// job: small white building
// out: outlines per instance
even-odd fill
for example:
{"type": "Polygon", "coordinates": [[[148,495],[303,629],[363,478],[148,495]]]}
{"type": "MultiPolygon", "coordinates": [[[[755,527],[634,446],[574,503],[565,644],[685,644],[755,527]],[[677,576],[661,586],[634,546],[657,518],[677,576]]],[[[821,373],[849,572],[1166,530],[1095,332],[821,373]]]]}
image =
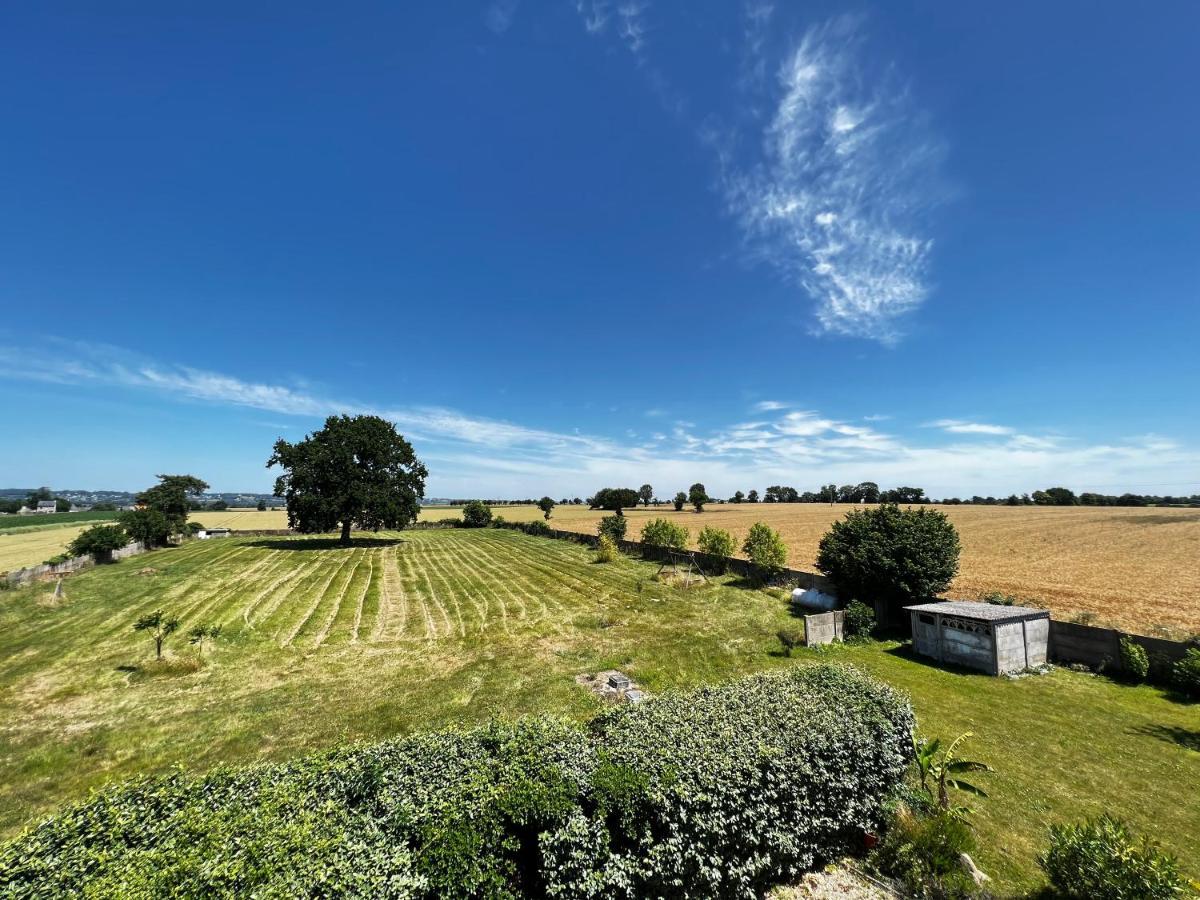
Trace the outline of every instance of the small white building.
{"type": "Polygon", "coordinates": [[[229,528],[212,528],[208,529],[202,529],[196,532],[196,538],[203,540],[229,536],[231,532],[229,528]]]}
{"type": "Polygon", "coordinates": [[[53,514],[57,512],[57,503],[53,500],[41,500],[37,502],[36,508],[32,512],[39,514],[53,514]]]}
{"type": "Polygon", "coordinates": [[[911,615],[914,652],[945,662],[982,670],[994,675],[1009,674],[1044,665],[1048,662],[1050,615],[1049,610],[964,601],[944,601],[904,607],[911,615]]]}

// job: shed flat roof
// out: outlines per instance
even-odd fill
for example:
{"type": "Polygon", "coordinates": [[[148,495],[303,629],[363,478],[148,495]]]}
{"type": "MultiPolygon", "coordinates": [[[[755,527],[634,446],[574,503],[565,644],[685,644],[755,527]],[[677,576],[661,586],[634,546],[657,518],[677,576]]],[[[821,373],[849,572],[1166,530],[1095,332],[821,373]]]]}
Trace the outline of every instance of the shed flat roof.
{"type": "Polygon", "coordinates": [[[1049,610],[1018,606],[1010,606],[970,601],[942,601],[903,607],[908,611],[935,613],[980,621],[1002,621],[1049,616],[1049,610]]]}

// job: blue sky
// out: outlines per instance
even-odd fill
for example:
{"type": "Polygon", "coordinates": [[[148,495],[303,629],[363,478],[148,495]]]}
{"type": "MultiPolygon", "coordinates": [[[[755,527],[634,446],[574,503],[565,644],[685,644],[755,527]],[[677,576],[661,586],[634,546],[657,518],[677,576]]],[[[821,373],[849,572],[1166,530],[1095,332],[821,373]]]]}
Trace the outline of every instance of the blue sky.
{"type": "Polygon", "coordinates": [[[1197,337],[1200,315],[1200,125],[1196,3],[824,4],[498,1],[488,3],[392,4],[28,4],[0,13],[0,166],[5,174],[0,214],[0,484],[137,489],[161,471],[195,471],[219,490],[266,490],[271,442],[299,438],[332,411],[374,411],[393,417],[430,466],[430,495],[583,495],[607,484],[651,482],[664,497],[700,479],[717,495],[783,482],[805,489],[830,481],[923,484],[933,495],[1020,492],[1059,482],[1086,491],[1200,492],[1197,337]]]}

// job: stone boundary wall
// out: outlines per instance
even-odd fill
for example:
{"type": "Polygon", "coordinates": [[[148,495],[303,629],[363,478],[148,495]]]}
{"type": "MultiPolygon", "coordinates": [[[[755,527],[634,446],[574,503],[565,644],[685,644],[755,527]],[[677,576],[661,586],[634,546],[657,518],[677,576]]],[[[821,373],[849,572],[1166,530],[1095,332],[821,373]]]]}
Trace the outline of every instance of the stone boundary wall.
{"type": "Polygon", "coordinates": [[[813,646],[829,644],[844,641],[844,624],[845,614],[843,610],[835,610],[829,612],[803,616],[804,628],[804,646],[813,646]]]}
{"type": "MultiPolygon", "coordinates": [[[[44,564],[8,572],[4,577],[10,586],[14,586],[42,579],[68,575],[96,565],[95,559],[90,555],[71,558],[60,563],[52,565],[44,564]]],[[[113,562],[146,552],[145,546],[139,542],[134,542],[121,549],[112,552],[110,557],[113,562]]]]}

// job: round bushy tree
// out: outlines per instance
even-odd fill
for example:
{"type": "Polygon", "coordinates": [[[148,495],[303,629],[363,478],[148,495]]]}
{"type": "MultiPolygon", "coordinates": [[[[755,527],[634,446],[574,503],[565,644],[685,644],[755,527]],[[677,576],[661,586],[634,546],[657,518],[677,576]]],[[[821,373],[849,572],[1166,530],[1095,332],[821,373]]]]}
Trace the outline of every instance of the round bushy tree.
{"type": "Polygon", "coordinates": [[[681,550],[686,548],[690,534],[687,529],[666,519],[657,518],[643,525],[640,539],[642,543],[650,546],[681,550]]]}
{"type": "Polygon", "coordinates": [[[484,528],[492,521],[492,511],[488,505],[479,500],[472,500],[464,506],[462,518],[464,527],[473,528],[484,528]]]}
{"type": "Polygon", "coordinates": [[[614,543],[625,539],[628,523],[626,518],[620,515],[613,515],[611,516],[603,517],[598,524],[598,534],[602,536],[608,536],[614,543]]]}
{"type": "Polygon", "coordinates": [[[763,522],[757,522],[750,528],[742,548],[747,557],[754,565],[760,578],[764,581],[777,574],[786,564],[787,549],[779,533],[763,522]]]}
{"type": "Polygon", "coordinates": [[[688,500],[688,495],[681,491],[676,493],[673,499],[673,506],[676,511],[681,511],[688,500]]]}
{"type": "Polygon", "coordinates": [[[714,558],[713,566],[719,572],[723,572],[725,568],[725,563],[715,561],[734,556],[735,542],[731,533],[725,530],[706,525],[701,531],[698,537],[697,544],[700,551],[714,558]]]}
{"type": "Polygon", "coordinates": [[[72,541],[68,548],[71,555],[76,556],[92,555],[98,559],[110,559],[113,551],[123,548],[129,543],[129,537],[125,530],[119,526],[113,525],[96,525],[82,532],[72,541]]]}
{"type": "Polygon", "coordinates": [[[947,589],[958,570],[960,544],[957,531],[944,513],[926,508],[902,509],[893,503],[874,508],[853,511],[831,528],[820,541],[816,568],[834,581],[842,595],[856,597],[868,603],[881,600],[893,611],[900,606],[929,599],[947,589]]]}

